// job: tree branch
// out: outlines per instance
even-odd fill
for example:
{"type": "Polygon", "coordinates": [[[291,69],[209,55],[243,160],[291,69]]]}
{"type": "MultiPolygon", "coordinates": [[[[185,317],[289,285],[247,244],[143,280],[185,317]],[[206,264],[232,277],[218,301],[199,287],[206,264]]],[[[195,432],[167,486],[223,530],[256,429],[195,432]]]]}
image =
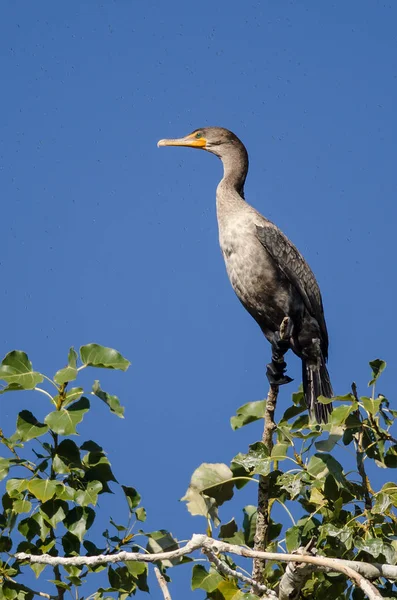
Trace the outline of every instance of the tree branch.
{"type": "Polygon", "coordinates": [[[168,589],[167,583],[164,577],[161,573],[159,569],[156,567],[154,569],[155,574],[161,590],[163,594],[164,600],[172,600],[171,597],[170,593],[168,589]]]}
{"type": "Polygon", "coordinates": [[[261,584],[233,569],[226,564],[211,550],[204,548],[201,550],[215,566],[218,572],[222,573],[228,577],[237,578],[244,582],[249,584],[256,595],[260,596],[264,600],[269,600],[277,598],[277,594],[272,590],[263,584],[261,584]]]}
{"type": "Polygon", "coordinates": [[[39,555],[32,555],[24,553],[15,553],[15,558],[20,561],[27,561],[32,564],[67,565],[88,565],[93,566],[118,562],[133,561],[152,563],[163,560],[170,560],[184,556],[202,548],[217,553],[229,553],[247,558],[290,563],[304,563],[312,565],[318,570],[341,573],[347,576],[355,585],[359,586],[370,600],[382,600],[382,596],[369,580],[381,577],[397,580],[397,566],[376,563],[372,564],[318,556],[262,552],[216,540],[201,534],[195,534],[186,545],[173,551],[149,554],[136,552],[128,552],[124,551],[110,555],[63,557],[55,557],[47,554],[39,555]]]}
{"type": "MultiPolygon", "coordinates": [[[[269,493],[269,477],[260,475],[259,478],[256,528],[254,539],[254,550],[259,551],[264,551],[267,546],[268,533],[270,522],[269,493]]],[[[262,442],[271,453],[273,446],[273,435],[277,426],[274,418],[279,390],[279,386],[271,383],[267,397],[264,420],[265,418],[265,424],[262,438],[262,442]]],[[[264,560],[254,559],[253,563],[252,578],[259,583],[263,583],[263,572],[265,564],[264,560]]],[[[289,318],[285,317],[280,326],[280,340],[284,340],[287,333],[289,322],[289,318]]],[[[284,356],[277,357],[277,363],[284,363],[284,356]]],[[[276,360],[273,355],[273,362],[276,360]]]]}
{"type": "MultiPolygon", "coordinates": [[[[300,597],[300,592],[305,583],[315,568],[313,565],[302,563],[292,563],[292,562],[287,565],[285,572],[280,581],[278,591],[279,600],[298,600],[300,597]]],[[[301,547],[297,549],[296,554],[304,555],[307,554],[315,555],[315,549],[312,549],[312,541],[305,547],[301,547]]]]}

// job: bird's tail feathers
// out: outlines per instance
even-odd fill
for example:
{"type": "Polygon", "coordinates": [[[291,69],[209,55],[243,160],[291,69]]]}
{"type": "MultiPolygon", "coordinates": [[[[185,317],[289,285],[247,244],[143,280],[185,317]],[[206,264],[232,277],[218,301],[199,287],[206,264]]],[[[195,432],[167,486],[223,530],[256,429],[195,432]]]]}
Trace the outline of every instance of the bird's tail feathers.
{"type": "Polygon", "coordinates": [[[327,423],[329,414],[333,411],[332,403],[325,404],[319,403],[317,399],[320,395],[328,398],[332,398],[333,392],[328,372],[322,355],[320,365],[314,365],[304,360],[302,362],[302,372],[304,393],[310,416],[315,418],[318,423],[327,423]]]}

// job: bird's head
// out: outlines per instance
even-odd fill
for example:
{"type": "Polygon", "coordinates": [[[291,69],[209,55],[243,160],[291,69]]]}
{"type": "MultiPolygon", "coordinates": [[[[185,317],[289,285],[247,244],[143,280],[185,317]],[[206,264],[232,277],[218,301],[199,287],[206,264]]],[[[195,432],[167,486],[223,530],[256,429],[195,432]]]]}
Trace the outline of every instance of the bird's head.
{"type": "Polygon", "coordinates": [[[163,146],[180,146],[196,148],[205,150],[214,154],[221,158],[227,153],[234,148],[239,148],[244,147],[242,143],[235,134],[225,128],[217,127],[204,127],[206,128],[197,129],[191,133],[184,137],[175,139],[163,139],[158,142],[158,147],[163,146]]]}

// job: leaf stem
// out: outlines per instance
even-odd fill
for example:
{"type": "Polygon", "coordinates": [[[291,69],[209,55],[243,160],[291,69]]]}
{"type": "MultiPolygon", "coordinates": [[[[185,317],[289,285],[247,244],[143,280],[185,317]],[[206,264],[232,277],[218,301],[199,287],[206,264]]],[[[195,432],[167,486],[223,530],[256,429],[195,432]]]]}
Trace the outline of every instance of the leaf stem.
{"type": "Polygon", "coordinates": [[[42,393],[48,397],[49,397],[52,403],[54,403],[54,399],[52,395],[51,397],[51,394],[45,390],[36,386],[34,389],[34,390],[42,393]]]}

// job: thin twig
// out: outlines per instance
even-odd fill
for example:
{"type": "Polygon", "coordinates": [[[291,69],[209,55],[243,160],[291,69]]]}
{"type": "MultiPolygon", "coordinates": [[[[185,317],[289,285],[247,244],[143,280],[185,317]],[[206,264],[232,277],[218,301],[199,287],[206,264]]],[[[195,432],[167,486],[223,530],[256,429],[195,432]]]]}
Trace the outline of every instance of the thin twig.
{"type": "Polygon", "coordinates": [[[7,439],[4,435],[2,429],[0,429],[0,442],[2,442],[15,457],[17,459],[20,461],[20,465],[23,466],[32,472],[35,472],[35,468],[31,466],[28,462],[23,459],[20,458],[20,457],[13,446],[9,443],[7,439]]]}
{"type": "Polygon", "coordinates": [[[45,598],[48,600],[58,600],[58,596],[54,596],[47,593],[34,590],[31,588],[18,582],[10,577],[7,577],[7,580],[11,582],[16,585],[18,590],[26,592],[29,594],[36,595],[40,597],[45,598]]]}
{"type": "Polygon", "coordinates": [[[167,583],[164,577],[161,573],[159,569],[156,567],[154,567],[154,571],[161,590],[163,594],[164,600],[172,600],[171,597],[170,593],[168,589],[167,583]]]}
{"type": "MultiPolygon", "coordinates": [[[[356,459],[357,469],[360,475],[364,492],[365,506],[365,515],[369,523],[371,517],[370,512],[372,508],[372,502],[371,493],[373,493],[365,468],[364,461],[364,451],[363,440],[364,432],[362,424],[360,430],[355,436],[357,446],[356,451],[356,459]]],[[[359,402],[356,383],[354,381],[351,386],[352,392],[356,401],[359,402]]],[[[361,418],[359,409],[357,409],[357,416],[361,423],[361,418]]]]}
{"type": "Polygon", "coordinates": [[[203,548],[203,552],[215,566],[218,572],[222,573],[228,577],[236,578],[250,585],[254,592],[264,600],[267,598],[277,598],[277,594],[272,590],[266,586],[255,581],[250,577],[246,576],[230,567],[225,563],[211,550],[203,548]]]}

